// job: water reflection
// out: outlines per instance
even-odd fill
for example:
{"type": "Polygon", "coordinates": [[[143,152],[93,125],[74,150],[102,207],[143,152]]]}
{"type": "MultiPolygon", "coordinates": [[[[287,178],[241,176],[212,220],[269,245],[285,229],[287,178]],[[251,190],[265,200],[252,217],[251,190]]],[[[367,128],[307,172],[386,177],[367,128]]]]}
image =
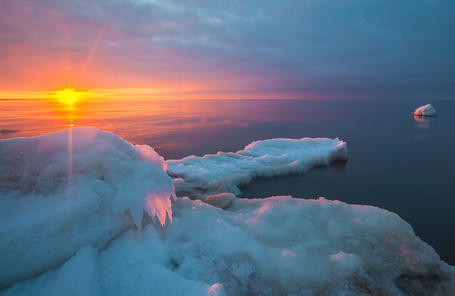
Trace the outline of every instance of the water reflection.
{"type": "Polygon", "coordinates": [[[234,128],[249,128],[252,121],[273,120],[274,116],[269,116],[273,109],[264,113],[258,110],[258,105],[253,102],[246,102],[223,100],[214,105],[212,101],[190,100],[127,100],[111,100],[104,98],[92,98],[86,93],[71,91],[50,93],[41,100],[0,100],[0,138],[22,137],[35,136],[64,129],[70,126],[92,126],[102,130],[111,131],[132,142],[137,143],[155,145],[168,145],[165,140],[191,133],[193,137],[188,138],[185,146],[196,140],[194,136],[200,133],[222,132],[227,129],[234,128]],[[14,135],[7,132],[15,131],[14,135]]]}
{"type": "Polygon", "coordinates": [[[415,139],[419,139],[426,140],[429,138],[430,122],[436,118],[433,116],[430,117],[428,116],[414,115],[415,122],[415,126],[418,132],[414,137],[415,139]]]}
{"type": "Polygon", "coordinates": [[[274,137],[300,138],[306,136],[336,137],[341,135],[333,133],[320,134],[313,127],[323,121],[338,124],[344,120],[343,114],[350,109],[350,103],[342,102],[334,102],[322,105],[316,101],[246,100],[195,100],[133,99],[129,98],[113,99],[68,90],[61,93],[51,94],[55,97],[44,100],[0,100],[0,129],[20,130],[20,132],[9,135],[5,133],[0,134],[0,138],[23,137],[34,136],[57,131],[74,126],[92,126],[105,131],[110,131],[135,144],[149,144],[165,157],[179,158],[192,154],[200,155],[222,151],[228,152],[240,150],[253,141],[274,137]],[[310,128],[306,131],[299,129],[302,124],[310,128]]]}
{"type": "Polygon", "coordinates": [[[338,161],[331,163],[330,167],[323,169],[330,169],[338,173],[338,174],[342,174],[345,173],[346,169],[347,161],[349,160],[341,160],[339,161],[338,161]]]}

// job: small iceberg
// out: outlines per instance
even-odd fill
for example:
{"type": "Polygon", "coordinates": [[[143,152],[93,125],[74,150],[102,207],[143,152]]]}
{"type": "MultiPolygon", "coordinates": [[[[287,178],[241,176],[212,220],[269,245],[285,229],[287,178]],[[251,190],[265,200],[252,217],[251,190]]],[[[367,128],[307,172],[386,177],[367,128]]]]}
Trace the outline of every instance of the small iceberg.
{"type": "Polygon", "coordinates": [[[416,109],[414,113],[412,113],[416,116],[436,116],[437,114],[435,110],[430,103],[426,105],[422,106],[416,109]]]}

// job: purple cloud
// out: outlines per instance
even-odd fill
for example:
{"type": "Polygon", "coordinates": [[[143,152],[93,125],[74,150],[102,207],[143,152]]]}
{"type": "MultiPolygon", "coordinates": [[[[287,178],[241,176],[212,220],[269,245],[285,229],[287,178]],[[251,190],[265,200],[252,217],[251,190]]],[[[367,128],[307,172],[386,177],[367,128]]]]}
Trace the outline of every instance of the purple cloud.
{"type": "Polygon", "coordinates": [[[130,87],[154,88],[180,91],[241,93],[246,92],[281,92],[338,95],[357,97],[406,97],[435,95],[439,97],[450,97],[454,95],[455,61],[454,21],[455,5],[451,0],[385,1],[337,1],[333,0],[281,1],[245,1],[121,0],[115,1],[23,0],[19,1],[4,0],[0,8],[0,89],[16,89],[28,85],[39,89],[38,75],[58,86],[64,80],[72,82],[79,79],[81,86],[97,88],[130,87]]]}

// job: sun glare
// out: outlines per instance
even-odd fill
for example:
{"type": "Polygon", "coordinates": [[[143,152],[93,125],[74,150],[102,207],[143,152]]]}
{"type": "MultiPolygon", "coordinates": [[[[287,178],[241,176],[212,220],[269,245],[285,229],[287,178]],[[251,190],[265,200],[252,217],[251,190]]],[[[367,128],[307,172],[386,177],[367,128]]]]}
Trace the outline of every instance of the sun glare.
{"type": "Polygon", "coordinates": [[[84,105],[91,96],[91,92],[79,91],[72,87],[69,87],[56,91],[48,92],[48,99],[52,104],[54,110],[58,111],[60,117],[68,121],[68,126],[72,127],[75,126],[74,121],[80,118],[85,107],[84,105]]]}
{"type": "Polygon", "coordinates": [[[67,88],[65,89],[53,92],[54,97],[55,96],[59,103],[67,105],[74,105],[78,103],[82,98],[83,94],[85,93],[74,90],[76,89],[71,88],[67,88]]]}

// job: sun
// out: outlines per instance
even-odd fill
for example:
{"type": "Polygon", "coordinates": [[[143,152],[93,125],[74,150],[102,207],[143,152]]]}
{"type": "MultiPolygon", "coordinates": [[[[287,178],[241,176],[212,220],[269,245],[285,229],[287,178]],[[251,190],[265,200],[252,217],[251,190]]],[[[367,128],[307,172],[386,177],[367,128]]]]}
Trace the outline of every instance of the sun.
{"type": "Polygon", "coordinates": [[[67,87],[62,89],[54,91],[50,91],[46,93],[47,95],[46,99],[51,105],[53,110],[58,112],[60,118],[64,119],[69,122],[69,126],[72,127],[74,126],[74,121],[80,118],[86,106],[87,101],[92,98],[92,92],[86,91],[80,91],[73,87],[67,87]]]}
{"type": "Polygon", "coordinates": [[[52,92],[52,95],[56,98],[58,102],[65,105],[72,106],[80,102],[85,92],[81,92],[76,90],[72,88],[65,88],[65,89],[52,92]]]}

